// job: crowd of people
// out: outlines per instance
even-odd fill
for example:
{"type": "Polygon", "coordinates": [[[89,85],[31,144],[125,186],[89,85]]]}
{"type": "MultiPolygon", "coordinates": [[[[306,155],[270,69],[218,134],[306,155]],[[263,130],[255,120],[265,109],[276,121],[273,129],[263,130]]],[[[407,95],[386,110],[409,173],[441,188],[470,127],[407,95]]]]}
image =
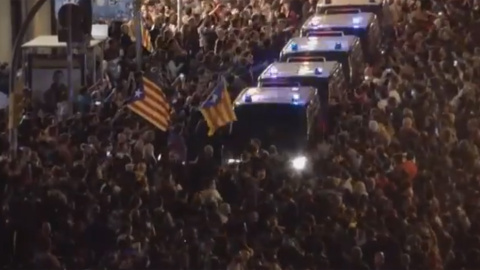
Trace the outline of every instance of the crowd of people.
{"type": "MultiPolygon", "coordinates": [[[[2,122],[0,177],[2,205],[0,212],[0,264],[7,269],[244,269],[375,270],[461,270],[480,269],[480,153],[480,111],[478,106],[480,78],[480,47],[476,47],[480,10],[478,1],[393,1],[389,7],[395,26],[395,43],[383,65],[370,66],[365,70],[366,82],[356,90],[356,103],[362,105],[360,114],[349,104],[343,105],[338,131],[319,142],[309,158],[311,173],[303,174],[287,168],[282,150],[252,138],[240,164],[223,165],[215,158],[217,149],[204,140],[195,140],[194,146],[184,142],[206,134],[206,130],[198,127],[198,108],[221,75],[225,76],[232,98],[244,87],[253,84],[259,67],[272,61],[303,20],[313,13],[316,1],[249,1],[212,2],[206,1],[185,2],[179,30],[176,25],[175,3],[148,1],[143,9],[153,49],[145,54],[146,69],[155,75],[173,105],[172,125],[167,137],[123,107],[129,93],[126,73],[112,74],[115,91],[106,102],[94,103],[84,88],[80,93],[76,114],[60,122],[44,105],[28,104],[19,131],[20,148],[16,157],[9,156],[6,132],[6,117],[2,122]],[[199,154],[193,162],[185,156],[194,147],[199,154]]],[[[113,30],[105,55],[107,61],[122,58],[119,64],[127,71],[134,55],[131,25],[125,24],[113,30]]]]}

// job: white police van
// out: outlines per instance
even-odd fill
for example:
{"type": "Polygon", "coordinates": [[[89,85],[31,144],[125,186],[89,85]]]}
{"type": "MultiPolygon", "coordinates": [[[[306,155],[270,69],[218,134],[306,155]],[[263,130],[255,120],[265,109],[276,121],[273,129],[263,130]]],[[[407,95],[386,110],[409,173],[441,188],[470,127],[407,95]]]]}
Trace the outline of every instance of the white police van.
{"type": "Polygon", "coordinates": [[[339,36],[337,37],[297,37],[290,39],[281,51],[280,54],[279,60],[283,62],[327,61],[335,61],[341,63],[346,80],[350,82],[351,87],[355,87],[362,82],[366,59],[364,57],[359,38],[354,36],[339,36]]]}
{"type": "MultiPolygon", "coordinates": [[[[230,145],[234,145],[238,147],[244,147],[251,138],[261,139],[262,145],[267,146],[274,144],[282,150],[291,153],[291,160],[297,162],[303,159],[302,155],[305,148],[308,144],[318,138],[316,131],[321,117],[320,102],[317,94],[318,90],[312,87],[302,86],[298,87],[253,87],[244,89],[237,97],[234,102],[234,110],[238,119],[231,126],[229,139],[230,145]]],[[[233,163],[237,160],[231,158],[238,155],[229,153],[228,157],[230,157],[229,163],[233,163]]],[[[235,149],[229,147],[230,152],[235,152],[235,149]]]]}
{"type": "Polygon", "coordinates": [[[391,15],[388,2],[387,0],[321,0],[317,2],[316,10],[316,14],[329,14],[354,13],[365,12],[369,13],[373,13],[377,15],[382,25],[390,23],[391,21],[389,18],[391,15]]]}
{"type": "Polygon", "coordinates": [[[382,42],[381,44],[382,35],[378,19],[376,15],[372,13],[356,13],[354,14],[350,14],[314,15],[307,19],[301,28],[301,36],[305,37],[314,36],[332,36],[353,35],[359,37],[364,52],[371,62],[374,62],[382,50],[382,42]]]}
{"type": "Polygon", "coordinates": [[[277,86],[309,86],[318,89],[318,95],[323,106],[327,106],[332,104],[336,104],[347,99],[348,85],[343,72],[341,64],[337,62],[327,61],[321,62],[277,62],[273,63],[266,68],[258,78],[258,87],[277,86]]]}

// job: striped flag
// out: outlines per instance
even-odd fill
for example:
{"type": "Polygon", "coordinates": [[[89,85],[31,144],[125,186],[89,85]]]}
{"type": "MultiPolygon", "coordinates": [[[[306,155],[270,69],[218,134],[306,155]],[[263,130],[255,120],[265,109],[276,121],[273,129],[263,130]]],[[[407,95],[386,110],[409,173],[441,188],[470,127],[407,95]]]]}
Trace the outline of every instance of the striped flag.
{"type": "MultiPolygon", "coordinates": [[[[147,51],[152,52],[153,48],[150,35],[148,28],[146,28],[143,22],[140,25],[141,39],[142,45],[147,51]]],[[[137,38],[137,29],[134,20],[129,20],[131,21],[127,24],[129,28],[128,34],[132,40],[136,40],[137,38]]]]}
{"type": "Polygon", "coordinates": [[[142,45],[147,51],[151,52],[153,49],[153,48],[149,31],[144,25],[142,22],[141,35],[142,33],[141,39],[142,37],[142,45]]]}
{"type": "Polygon", "coordinates": [[[167,131],[170,123],[170,106],[165,95],[159,86],[144,76],[142,82],[136,89],[133,94],[133,98],[128,102],[127,107],[141,117],[163,131],[167,131]]]}
{"type": "Polygon", "coordinates": [[[8,128],[12,129],[16,128],[23,119],[24,111],[25,107],[24,98],[24,94],[23,92],[25,87],[24,83],[23,76],[15,79],[14,89],[11,92],[9,96],[9,113],[13,117],[9,117],[8,128]]]}
{"type": "Polygon", "coordinates": [[[200,110],[203,116],[206,121],[209,128],[208,136],[212,136],[216,131],[216,130],[228,124],[237,120],[228,91],[227,91],[225,79],[221,78],[219,82],[215,87],[211,95],[207,99],[201,106],[200,110]]]}

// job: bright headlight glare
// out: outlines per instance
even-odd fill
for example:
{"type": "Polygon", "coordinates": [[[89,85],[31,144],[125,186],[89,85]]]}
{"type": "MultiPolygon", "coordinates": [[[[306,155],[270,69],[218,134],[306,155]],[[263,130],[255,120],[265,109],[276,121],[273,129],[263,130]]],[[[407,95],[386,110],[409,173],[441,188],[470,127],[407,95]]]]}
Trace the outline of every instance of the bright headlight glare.
{"type": "Polygon", "coordinates": [[[292,167],[296,170],[301,170],[305,169],[307,162],[307,158],[304,156],[300,156],[295,158],[292,160],[292,167]]]}
{"type": "Polygon", "coordinates": [[[228,159],[227,162],[227,164],[236,164],[241,163],[241,160],[239,159],[228,159]]]}

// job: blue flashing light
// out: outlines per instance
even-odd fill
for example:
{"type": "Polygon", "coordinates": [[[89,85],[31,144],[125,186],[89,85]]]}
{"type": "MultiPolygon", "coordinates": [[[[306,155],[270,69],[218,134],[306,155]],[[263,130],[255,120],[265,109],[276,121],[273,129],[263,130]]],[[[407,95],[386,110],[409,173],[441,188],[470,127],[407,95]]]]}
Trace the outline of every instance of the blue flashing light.
{"type": "Polygon", "coordinates": [[[244,101],[249,103],[252,102],[252,96],[248,94],[247,93],[244,97],[244,101]]]}
{"type": "Polygon", "coordinates": [[[292,97],[292,102],[294,102],[294,103],[299,101],[300,97],[299,94],[293,94],[292,97]]]}
{"type": "Polygon", "coordinates": [[[297,51],[298,49],[298,44],[294,43],[293,43],[290,45],[291,51],[297,51]]]}
{"type": "Polygon", "coordinates": [[[342,45],[341,42],[336,42],[335,44],[335,48],[334,46],[335,50],[339,50],[342,49],[342,45]]]}
{"type": "Polygon", "coordinates": [[[321,75],[323,73],[323,69],[321,68],[315,68],[314,73],[314,74],[319,75],[321,75]]]}

